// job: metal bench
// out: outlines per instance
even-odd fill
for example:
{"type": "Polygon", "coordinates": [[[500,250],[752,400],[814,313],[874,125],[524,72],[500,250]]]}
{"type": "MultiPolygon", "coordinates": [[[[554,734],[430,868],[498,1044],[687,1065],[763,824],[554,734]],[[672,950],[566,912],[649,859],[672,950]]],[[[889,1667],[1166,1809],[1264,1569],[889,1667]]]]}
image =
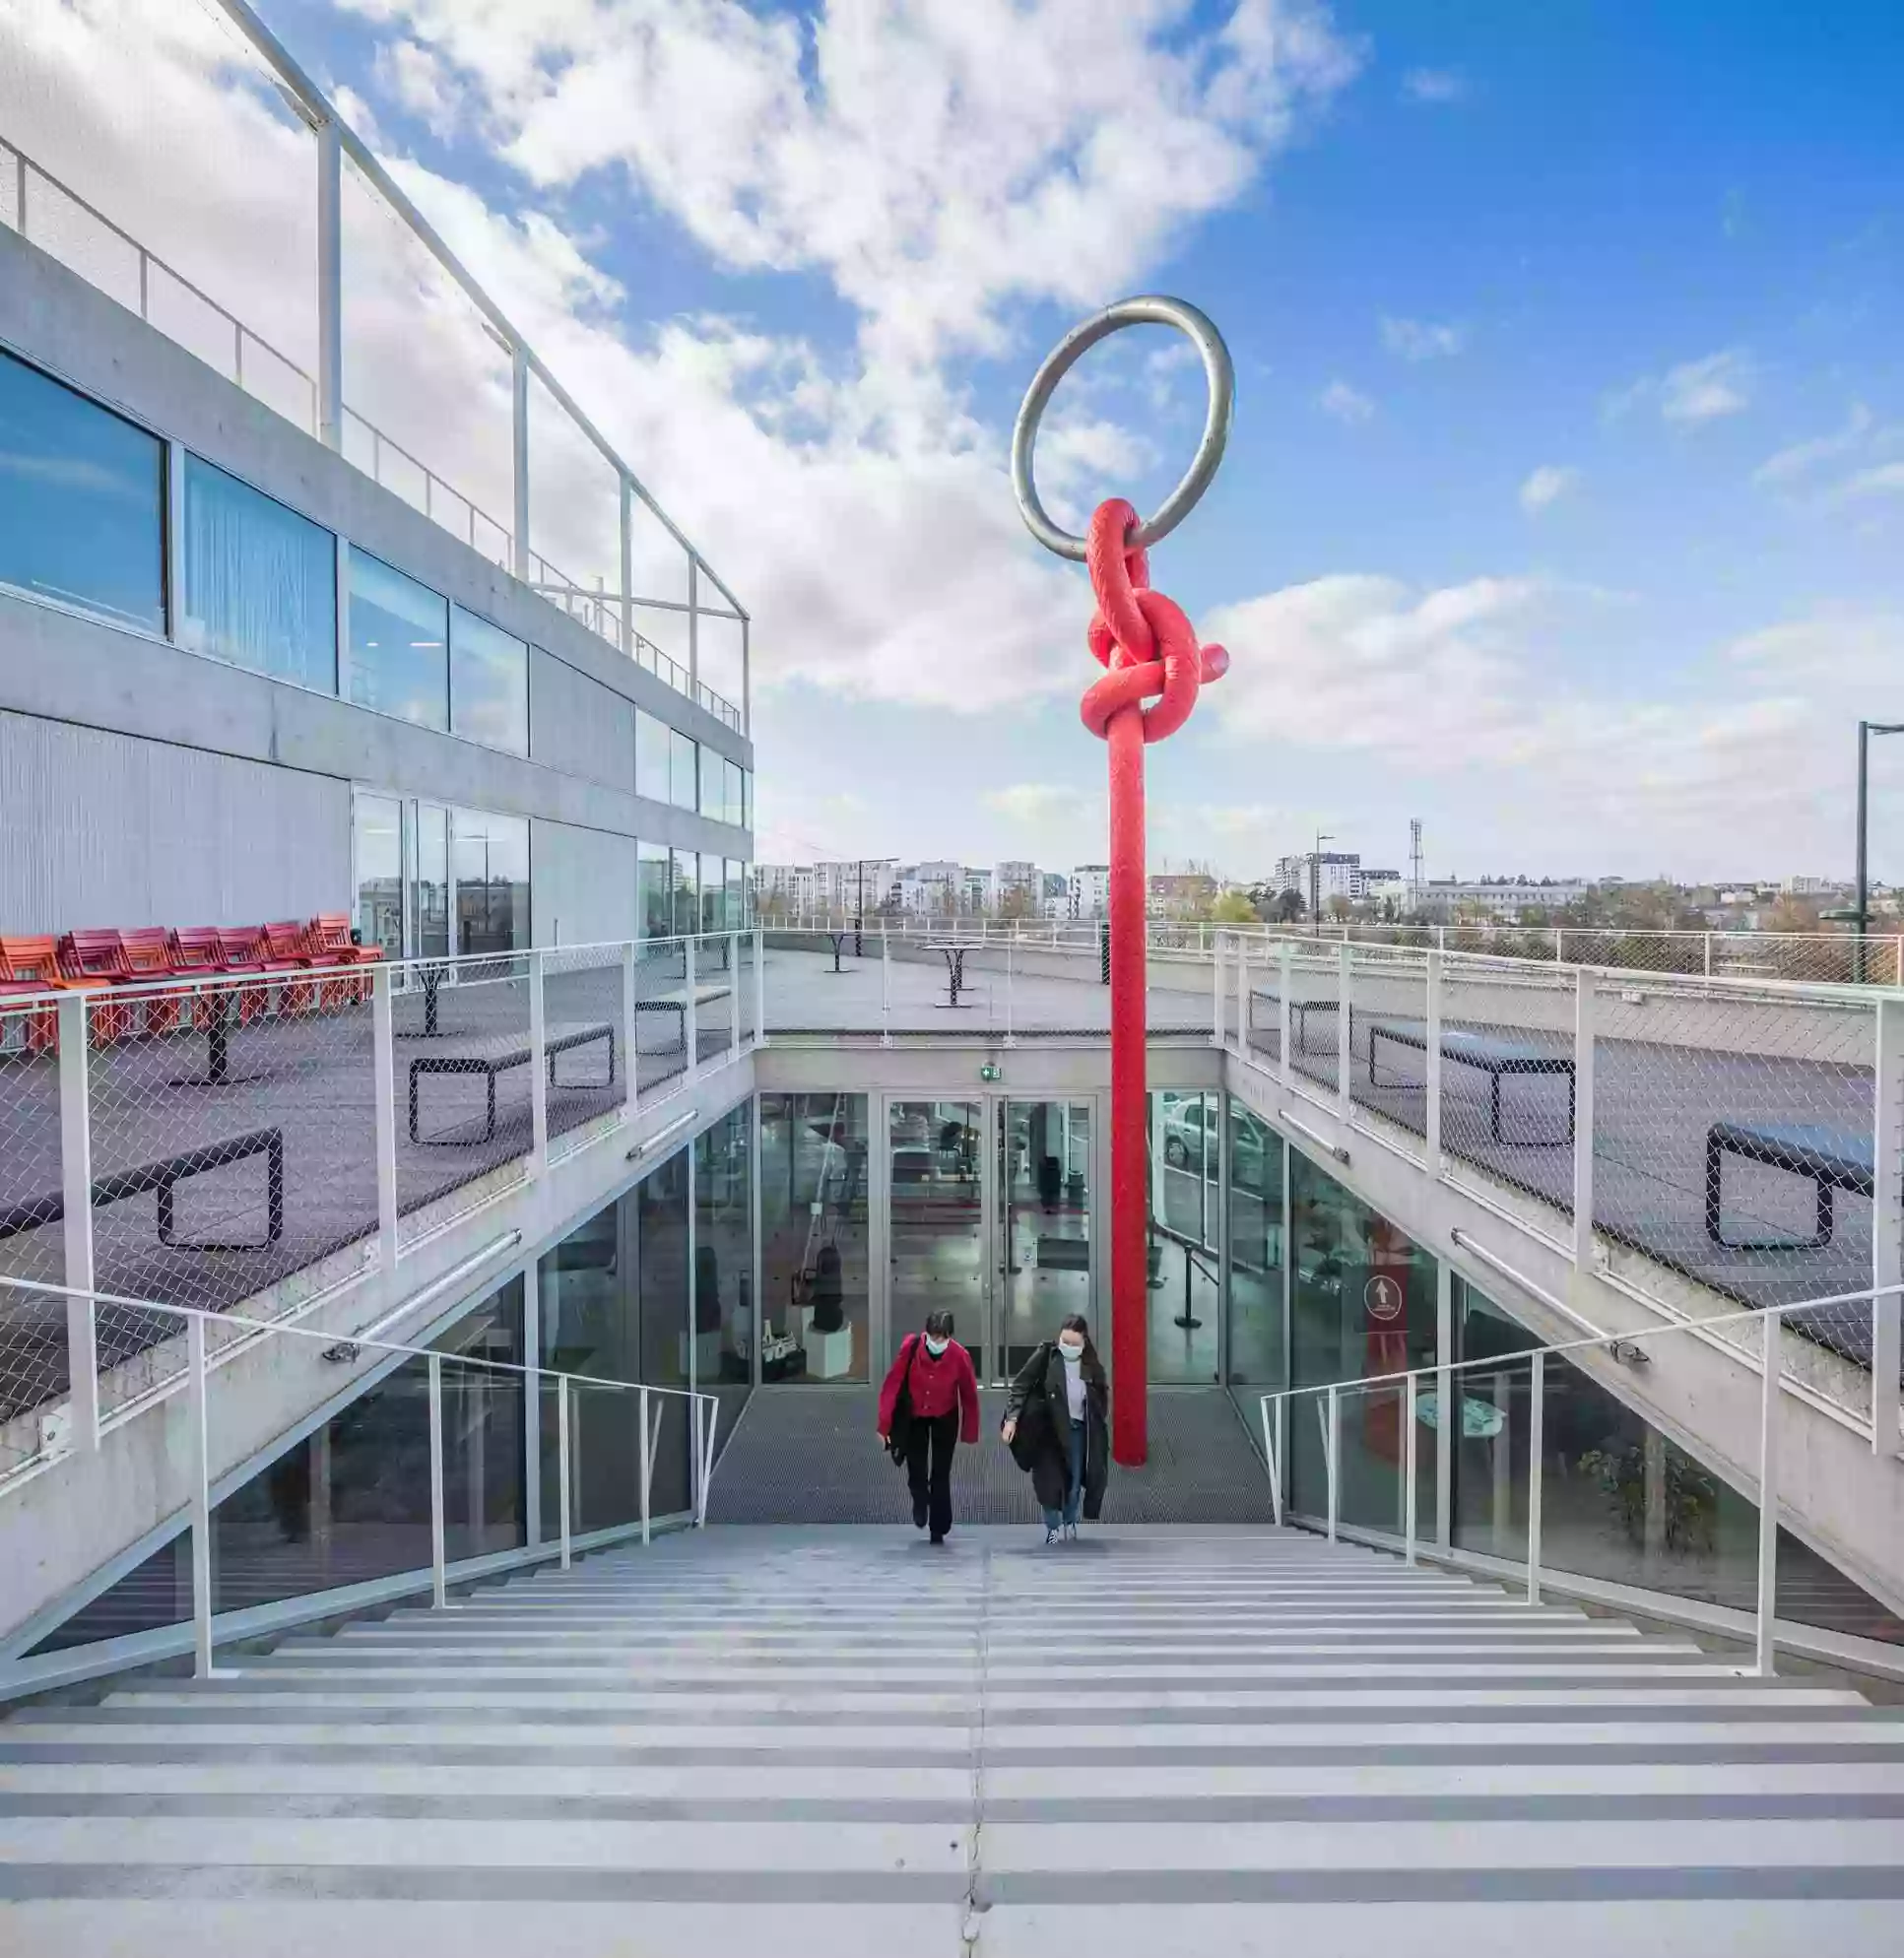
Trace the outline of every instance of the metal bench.
{"type": "Polygon", "coordinates": [[[1748,1251],[1817,1250],[1831,1244],[1834,1228],[1834,1191],[1869,1197],[1874,1196],[1872,1139],[1868,1133],[1819,1125],[1748,1124],[1718,1121],[1707,1130],[1705,1160],[1705,1227],[1709,1240],[1725,1248],[1748,1251]],[[1808,1239],[1728,1240],[1723,1235],[1722,1208],[1723,1166],[1728,1153],[1812,1180],[1815,1198],[1815,1234],[1808,1239]]]}
{"type": "MultiPolygon", "coordinates": [[[[267,1246],[180,1241],[174,1237],[174,1189],[180,1181],[262,1153],[267,1159],[267,1245],[278,1242],[284,1234],[284,1148],[281,1129],[273,1128],[202,1144],[177,1154],[96,1180],[91,1184],[91,1204],[94,1209],[147,1193],[158,1193],[158,1239],[164,1247],[192,1251],[254,1251],[267,1246]]],[[[64,1193],[59,1193],[0,1209],[0,1241],[65,1218],[64,1193]]]]}
{"type": "MultiPolygon", "coordinates": [[[[684,987],[670,992],[635,1001],[636,1015],[646,1012],[674,1012],[678,1018],[676,1046],[686,1047],[686,1013],[688,1003],[688,990],[684,987]]],[[[724,986],[697,986],[693,993],[693,1003],[696,1011],[730,997],[731,988],[724,986]]]]}
{"type": "MultiPolygon", "coordinates": [[[[1501,1142],[1501,1082],[1506,1077],[1565,1076],[1568,1094],[1565,1143],[1571,1144],[1575,1137],[1576,1083],[1574,1056],[1456,1029],[1443,1031],[1439,1044],[1443,1059],[1486,1073],[1490,1078],[1490,1139],[1501,1142]]],[[[1375,1059],[1379,1040],[1427,1054],[1426,1028],[1391,1021],[1367,1020],[1368,1039],[1368,1085],[1379,1086],[1375,1059]]]]}
{"type": "MultiPolygon", "coordinates": [[[[448,1145],[472,1145],[493,1140],[496,1115],[496,1079],[501,1073],[530,1064],[533,1050],[524,1036],[506,1032],[473,1044],[456,1054],[425,1054],[409,1062],[408,1126],[410,1141],[419,1143],[419,1097],[421,1077],[426,1075],[480,1075],[487,1077],[487,1121],[484,1136],[448,1145]]],[[[613,1085],[616,1077],[616,1039],[614,1025],[607,1021],[582,1025],[560,1025],[547,1029],[544,1045],[550,1086],[558,1086],[556,1063],[559,1055],[598,1041],[608,1045],[608,1079],[603,1083],[575,1083],[570,1085],[613,1085]]]]}

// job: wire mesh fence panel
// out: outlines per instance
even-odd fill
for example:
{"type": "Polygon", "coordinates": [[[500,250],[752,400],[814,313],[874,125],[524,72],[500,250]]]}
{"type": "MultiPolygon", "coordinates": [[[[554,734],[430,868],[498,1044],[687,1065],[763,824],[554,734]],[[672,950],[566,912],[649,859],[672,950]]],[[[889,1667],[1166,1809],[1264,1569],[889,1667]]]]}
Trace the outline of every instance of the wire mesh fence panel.
{"type": "Polygon", "coordinates": [[[25,1290],[0,1278],[0,1479],[42,1458],[54,1443],[56,1408],[70,1391],[66,1304],[62,1297],[25,1290]]]}
{"type": "Polygon", "coordinates": [[[1351,1098],[1357,1107],[1371,1110],[1418,1136],[1426,1135],[1426,1095],[1427,971],[1421,955],[1412,950],[1356,949],[1352,983],[1351,1098]]]}
{"type": "Polygon", "coordinates": [[[624,1022],[624,962],[621,945],[547,949],[541,956],[543,973],[548,1129],[552,1143],[622,1108],[626,1102],[628,1060],[624,1022]]]}
{"type": "Polygon", "coordinates": [[[764,970],[757,958],[755,936],[750,931],[741,935],[737,948],[737,963],[734,979],[735,990],[734,1011],[737,1016],[743,1044],[753,1042],[756,1031],[756,1004],[759,997],[758,986],[764,970]]]}
{"type": "MultiPolygon", "coordinates": [[[[1442,1145],[1444,1152],[1571,1214],[1578,1088],[1574,1053],[1575,986],[1570,972],[1541,973],[1501,960],[1481,966],[1464,964],[1444,973],[1439,1047],[1442,1145]]],[[[1380,1079],[1402,1077],[1424,1082],[1429,1056],[1426,1026],[1370,1029],[1380,1079]]]]}
{"type": "MultiPolygon", "coordinates": [[[[1870,1283],[1874,1143],[1873,1070],[1874,1013],[1852,997],[1780,996],[1693,986],[1663,990],[1626,987],[1609,980],[1598,987],[1594,1144],[1596,1228],[1742,1303],[1761,1305],[1834,1293],[1870,1283]]],[[[1870,1307],[1860,1306],[1793,1316],[1798,1331],[1864,1366],[1870,1362],[1870,1307]]]]}
{"type": "Polygon", "coordinates": [[[700,937],[695,945],[696,1047],[698,1062],[719,1061],[732,1048],[738,1002],[739,963],[733,935],[717,934],[700,937]]]}
{"type": "Polygon", "coordinates": [[[1281,1054],[1281,1019],[1280,1008],[1280,958],[1275,943],[1245,940],[1243,949],[1245,964],[1242,993],[1241,1035],[1244,1053],[1270,1065],[1280,1065],[1281,1054]]]}
{"type": "Polygon", "coordinates": [[[635,950],[635,1063],[641,1094],[685,1073],[687,1066],[688,994],[687,989],[687,941],[680,938],[645,941],[635,950]]]}
{"type": "MultiPolygon", "coordinates": [[[[502,953],[421,962],[404,969],[393,1003],[395,1121],[400,1242],[408,1243],[511,1181],[534,1143],[528,955],[502,953]]],[[[593,1053],[577,1053],[575,1068],[595,1061],[593,1053]]]]}
{"type": "MultiPolygon", "coordinates": [[[[1339,1025],[1341,1007],[1341,965],[1335,947],[1301,951],[1289,962],[1286,1015],[1290,1033],[1289,1067],[1296,1076],[1334,1094],[1339,1082],[1339,1025]]],[[[1285,1009],[1280,993],[1280,969],[1267,993],[1267,1011],[1280,1016],[1285,1009]]]]}
{"type": "MultiPolygon", "coordinates": [[[[183,990],[124,991],[90,996],[88,1075],[96,1283],[101,1291],[222,1311],[373,1233],[377,1223],[372,1016],[361,980],[289,964],[284,970],[183,990]]],[[[141,1328],[133,1326],[116,1351],[101,1346],[101,1370],[138,1348],[141,1328]]]]}

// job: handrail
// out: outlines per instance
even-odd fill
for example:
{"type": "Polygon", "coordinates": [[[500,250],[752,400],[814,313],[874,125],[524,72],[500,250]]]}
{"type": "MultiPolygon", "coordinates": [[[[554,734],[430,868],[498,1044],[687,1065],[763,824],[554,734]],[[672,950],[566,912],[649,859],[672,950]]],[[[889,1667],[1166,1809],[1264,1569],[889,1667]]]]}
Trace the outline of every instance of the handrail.
{"type": "Polygon", "coordinates": [[[682,1400],[689,1422],[694,1527],[704,1527],[721,1404],[716,1394],[455,1353],[362,1334],[344,1336],[290,1323],[251,1320],[238,1315],[6,1276],[0,1285],[84,1303],[90,1313],[102,1303],[184,1321],[187,1343],[188,1443],[191,1456],[190,1523],[195,1671],[197,1677],[215,1677],[208,1379],[213,1366],[206,1334],[211,1323],[240,1329],[227,1348],[252,1344],[252,1335],[341,1343],[388,1356],[425,1359],[427,1369],[432,1609],[446,1609],[448,1578],[442,1386],[443,1362],[528,1381],[551,1378],[557,1383],[559,1530],[557,1556],[563,1571],[573,1563],[571,1396],[579,1388],[636,1395],[640,1452],[638,1524],[644,1544],[652,1540],[652,1478],[668,1401],[682,1400]],[[665,1397],[658,1413],[651,1409],[651,1397],[665,1397]]]}
{"type": "MultiPolygon", "coordinates": [[[[1778,1417],[1787,1390],[1800,1399],[1799,1386],[1784,1379],[1782,1343],[1774,1335],[1789,1315],[1904,1294],[1904,1283],[1891,1283],[1732,1314],[1537,1345],[1519,1350],[1343,1381],[1262,1392],[1258,1403],[1275,1520],[1280,1528],[1284,1519],[1283,1460],[1295,1402],[1312,1399],[1323,1426],[1327,1535],[1333,1542],[1338,1534],[1341,1475],[1339,1438],[1341,1402],[1347,1395],[1392,1389],[1403,1397],[1408,1426],[1398,1470],[1405,1558],[1416,1562],[1414,1423],[1421,1384],[1480,1371],[1498,1375],[1527,1360],[1530,1368],[1530,1417],[1527,1588],[1530,1605],[1540,1600],[1542,1576],[1542,1497],[1544,1372],[1546,1359],[1604,1347],[1612,1351],[1674,1334],[1705,1334],[1723,1325],[1755,1322],[1761,1326],[1758,1563],[1754,1669],[1764,1677],[1775,1672],[1778,1502],[1778,1417]]],[[[1727,1342],[1723,1349],[1750,1368],[1751,1354],[1727,1342]]],[[[1438,1432],[1450,1434],[1447,1412],[1438,1409],[1438,1432]]],[[[1552,1302],[1544,1291],[1529,1287],[1543,1302],[1552,1302]]],[[[1880,1452],[1885,1459],[1897,1459],[1893,1449],[1880,1452]]]]}

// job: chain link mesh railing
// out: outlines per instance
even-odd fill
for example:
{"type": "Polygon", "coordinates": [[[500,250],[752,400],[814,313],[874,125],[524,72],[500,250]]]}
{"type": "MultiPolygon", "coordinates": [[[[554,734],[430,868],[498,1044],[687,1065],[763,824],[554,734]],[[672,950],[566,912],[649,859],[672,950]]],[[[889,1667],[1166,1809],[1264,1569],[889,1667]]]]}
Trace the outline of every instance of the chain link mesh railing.
{"type": "Polygon", "coordinates": [[[66,1309],[63,1300],[17,1287],[0,1277],[0,1479],[25,1468],[48,1453],[55,1436],[49,1417],[70,1387],[66,1309]]]}
{"type": "Polygon", "coordinates": [[[732,934],[701,935],[695,942],[696,1024],[696,1062],[703,1064],[724,1059],[732,1046],[734,1028],[737,1023],[739,969],[738,947],[732,934]]]}
{"type": "MultiPolygon", "coordinates": [[[[1731,990],[1634,988],[1609,980],[1598,985],[1594,1141],[1596,1228],[1742,1303],[1764,1305],[1851,1290],[1871,1282],[1875,1015],[1854,995],[1759,995],[1731,990]]],[[[1870,1364],[1871,1310],[1862,1306],[1796,1317],[1798,1329],[1863,1366],[1870,1364]]]]}
{"type": "Polygon", "coordinates": [[[1375,1113],[1419,1137],[1426,1136],[1427,975],[1422,959],[1412,951],[1385,955],[1357,951],[1351,984],[1352,1041],[1350,1093],[1355,1107],[1375,1113]]]}
{"type": "Polygon", "coordinates": [[[516,952],[419,962],[395,977],[399,989],[393,1000],[395,1117],[400,1242],[407,1244],[485,1199],[497,1184],[497,1172],[526,1160],[533,1146],[532,1068],[530,1062],[529,956],[516,952]],[[457,1192],[465,1201],[445,1202],[457,1192]]]}
{"type": "Polygon", "coordinates": [[[540,954],[543,975],[548,1129],[553,1154],[563,1153],[581,1141],[588,1126],[624,1107],[627,1097],[628,1060],[624,1018],[623,946],[612,945],[552,948],[540,954]]]}
{"type": "Polygon", "coordinates": [[[688,1066],[687,940],[675,938],[644,941],[635,949],[635,1034],[639,1091],[642,1096],[685,1074],[688,1066]]]}

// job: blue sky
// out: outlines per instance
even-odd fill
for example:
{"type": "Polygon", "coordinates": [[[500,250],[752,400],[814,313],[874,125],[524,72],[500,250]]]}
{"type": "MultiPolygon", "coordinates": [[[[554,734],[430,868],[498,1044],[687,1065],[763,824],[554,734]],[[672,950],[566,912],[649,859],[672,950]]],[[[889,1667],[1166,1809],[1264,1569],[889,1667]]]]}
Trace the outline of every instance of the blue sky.
{"type": "MultiPolygon", "coordinates": [[[[1425,818],[1429,871],[1767,876],[1847,868],[1853,720],[1904,716],[1904,8],[1864,0],[1812,11],[1764,0],[1271,4],[1271,0],[856,0],[815,10],[673,0],[263,0],[268,22],[320,77],[754,610],[761,854],[1032,855],[1055,868],[1101,855],[1103,751],[1078,725],[1087,593],[1018,530],[1002,466],[1012,413],[1037,359],[1074,318],[1129,291],[1176,291],[1216,317],[1238,366],[1236,428],[1218,485],[1152,568],[1235,664],[1175,741],[1151,750],[1153,855],[1256,875],[1322,826],[1374,862],[1401,864],[1411,814],[1425,818]]],[[[1114,490],[1153,503],[1196,439],[1200,377],[1151,333],[1093,356],[1065,388],[1042,482],[1075,516],[1114,490]]],[[[1904,878],[1904,758],[1879,761],[1878,869],[1904,878]]],[[[174,20],[179,64],[204,56],[174,20]]]]}

